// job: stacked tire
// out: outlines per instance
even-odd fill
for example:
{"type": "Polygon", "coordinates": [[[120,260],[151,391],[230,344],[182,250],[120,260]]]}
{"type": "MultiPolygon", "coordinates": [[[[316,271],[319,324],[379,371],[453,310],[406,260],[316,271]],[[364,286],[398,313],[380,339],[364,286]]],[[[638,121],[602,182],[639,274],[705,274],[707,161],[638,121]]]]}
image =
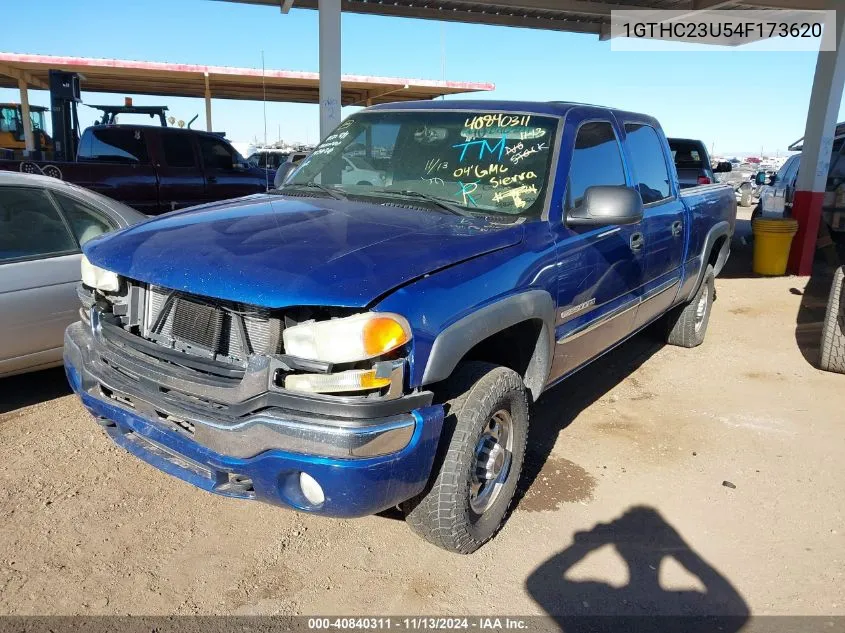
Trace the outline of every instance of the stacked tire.
{"type": "Polygon", "coordinates": [[[845,374],[845,267],[840,267],[835,273],[829,297],[822,333],[820,364],[820,368],[827,371],[845,374]]]}

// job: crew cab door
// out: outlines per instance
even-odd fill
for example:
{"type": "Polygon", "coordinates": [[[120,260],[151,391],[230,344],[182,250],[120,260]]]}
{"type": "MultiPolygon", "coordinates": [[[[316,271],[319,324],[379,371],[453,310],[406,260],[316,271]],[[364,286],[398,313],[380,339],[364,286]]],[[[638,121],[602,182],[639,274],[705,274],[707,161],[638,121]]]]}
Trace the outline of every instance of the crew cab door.
{"type": "Polygon", "coordinates": [[[671,155],[661,133],[653,126],[645,122],[625,121],[623,125],[625,133],[625,147],[632,179],[640,193],[644,206],[643,228],[646,253],[641,302],[636,321],[637,328],[647,323],[668,309],[674,301],[680,284],[688,227],[686,207],[678,195],[675,180],[671,175],[672,164],[671,155]]]}
{"type": "Polygon", "coordinates": [[[129,126],[95,126],[86,129],[80,142],[77,160],[84,167],[74,179],[74,183],[124,203],[145,214],[153,214],[158,212],[158,192],[156,171],[151,160],[146,129],[129,126]]]}
{"type": "Polygon", "coordinates": [[[567,226],[566,214],[581,203],[587,188],[597,185],[630,187],[620,141],[621,134],[615,122],[604,117],[597,118],[593,112],[576,110],[569,113],[560,151],[562,157],[570,157],[570,164],[561,168],[557,177],[566,178],[566,191],[562,221],[557,228],[558,260],[558,308],[556,316],[556,336],[557,342],[551,375],[552,380],[563,376],[606,350],[633,330],[645,263],[644,235],[642,224],[599,226],[567,226]]]}
{"type": "Polygon", "coordinates": [[[250,170],[242,157],[225,141],[212,135],[199,135],[198,142],[205,178],[205,187],[204,196],[207,201],[214,201],[240,197],[256,193],[264,189],[258,177],[250,170]]]}
{"type": "Polygon", "coordinates": [[[159,159],[156,164],[159,180],[159,189],[160,211],[164,212],[203,203],[206,199],[205,192],[205,179],[199,161],[194,134],[177,130],[162,129],[159,133],[160,142],[158,155],[159,159]]]}

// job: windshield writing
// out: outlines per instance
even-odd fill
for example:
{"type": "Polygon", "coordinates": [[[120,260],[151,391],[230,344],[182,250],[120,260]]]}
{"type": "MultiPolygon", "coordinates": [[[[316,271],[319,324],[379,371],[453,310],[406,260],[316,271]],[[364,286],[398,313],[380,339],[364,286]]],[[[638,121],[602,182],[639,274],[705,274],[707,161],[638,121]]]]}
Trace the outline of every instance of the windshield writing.
{"type": "Polygon", "coordinates": [[[412,191],[455,204],[470,211],[525,216],[540,216],[551,165],[552,151],[557,122],[554,118],[523,114],[415,111],[411,112],[366,112],[350,117],[325,139],[287,182],[292,185],[313,183],[342,188],[348,195],[389,196],[393,193],[412,191]]]}

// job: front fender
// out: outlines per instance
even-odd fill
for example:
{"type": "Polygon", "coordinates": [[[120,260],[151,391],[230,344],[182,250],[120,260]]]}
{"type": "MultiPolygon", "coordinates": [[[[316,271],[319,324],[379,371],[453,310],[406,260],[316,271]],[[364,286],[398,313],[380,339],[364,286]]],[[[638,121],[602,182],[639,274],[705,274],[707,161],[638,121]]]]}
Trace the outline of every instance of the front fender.
{"type": "Polygon", "coordinates": [[[376,310],[394,312],[406,316],[413,329],[413,347],[410,360],[409,387],[420,388],[447,378],[468,351],[484,339],[521,322],[534,321],[541,325],[526,372],[525,381],[533,398],[538,397],[548,378],[554,347],[555,302],[559,272],[556,255],[554,237],[544,222],[537,222],[526,225],[526,238],[520,245],[492,252],[424,277],[393,292],[372,308],[376,310]]]}
{"type": "Polygon", "coordinates": [[[529,320],[537,320],[542,323],[540,335],[525,376],[526,386],[536,400],[547,380],[551,363],[551,353],[553,349],[555,308],[553,299],[546,290],[535,289],[508,296],[485,306],[457,321],[441,332],[435,339],[423,373],[422,385],[428,385],[444,380],[450,376],[462,358],[478,343],[510,327],[529,320]]]}

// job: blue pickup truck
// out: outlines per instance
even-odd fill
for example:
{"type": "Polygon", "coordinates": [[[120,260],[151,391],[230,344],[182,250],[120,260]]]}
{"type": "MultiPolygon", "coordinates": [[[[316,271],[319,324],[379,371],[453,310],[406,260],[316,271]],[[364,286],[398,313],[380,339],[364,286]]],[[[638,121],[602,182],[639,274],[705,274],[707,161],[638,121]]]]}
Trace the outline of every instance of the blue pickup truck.
{"type": "Polygon", "coordinates": [[[710,185],[680,190],[668,143],[657,121],[648,116],[582,104],[471,101],[391,104],[364,109],[343,122],[277,190],[171,213],[85,244],[80,289],[81,319],[65,332],[65,365],[71,386],[112,439],[134,455],[177,477],[214,493],[339,517],[363,516],[399,506],[414,532],[447,550],[469,554],[497,532],[511,503],[523,463],[531,404],[546,390],[658,319],[669,343],[691,348],[703,342],[715,293],[714,279],[728,258],[737,209],[730,186],[710,185]],[[382,172],[381,184],[344,184],[343,171],[355,156],[382,172]]]}

